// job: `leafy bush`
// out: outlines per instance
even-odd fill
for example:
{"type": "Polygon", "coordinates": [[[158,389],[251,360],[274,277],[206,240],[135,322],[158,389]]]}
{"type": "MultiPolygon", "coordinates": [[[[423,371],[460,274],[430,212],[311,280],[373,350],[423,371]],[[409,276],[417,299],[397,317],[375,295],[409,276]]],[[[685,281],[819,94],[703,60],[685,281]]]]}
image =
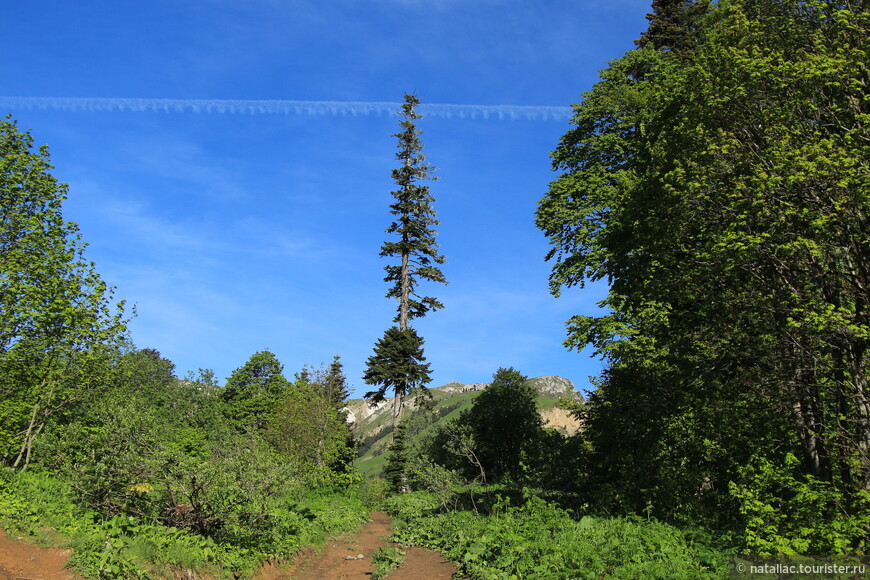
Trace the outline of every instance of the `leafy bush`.
{"type": "Polygon", "coordinates": [[[740,503],[740,511],[746,519],[744,538],[746,548],[754,554],[841,554],[848,553],[865,544],[870,520],[870,494],[863,490],[857,490],[851,498],[833,484],[800,472],[800,461],[792,454],[787,454],[782,465],[775,465],[763,458],[758,458],[740,470],[740,480],[730,484],[730,492],[740,503]]]}
{"type": "Polygon", "coordinates": [[[400,567],[405,562],[405,553],[397,548],[393,547],[381,547],[372,555],[372,561],[375,567],[374,571],[372,575],[373,580],[379,580],[385,577],[400,567]]]}
{"type": "Polygon", "coordinates": [[[80,509],[73,501],[75,494],[69,486],[54,478],[33,472],[20,473],[10,468],[0,467],[0,521],[3,525],[34,536],[39,535],[46,527],[50,527],[65,535],[71,535],[80,528],[76,521],[83,516],[90,518],[92,513],[80,509]]]}
{"type": "Polygon", "coordinates": [[[65,543],[75,550],[70,562],[82,574],[95,578],[148,578],[175,570],[210,570],[218,572],[221,568],[236,571],[252,570],[260,561],[231,546],[222,546],[210,539],[173,528],[144,523],[132,516],[120,515],[107,519],[96,512],[78,506],[74,501],[76,494],[69,485],[48,475],[30,472],[20,473],[3,467],[0,471],[0,522],[5,527],[33,536],[44,536],[48,532],[66,538],[65,543]]]}
{"type": "Polygon", "coordinates": [[[303,512],[312,514],[312,524],[308,533],[305,537],[305,544],[314,544],[321,543],[329,536],[355,531],[364,523],[369,521],[368,508],[359,496],[352,490],[328,489],[323,488],[313,491],[296,507],[303,512]]]}
{"type": "Polygon", "coordinates": [[[415,492],[411,493],[393,495],[384,502],[383,506],[384,510],[403,521],[408,522],[415,521],[423,517],[433,515],[440,511],[441,505],[439,498],[436,494],[425,492],[415,492]]]}
{"type": "Polygon", "coordinates": [[[491,515],[485,516],[466,511],[434,515],[420,506],[433,503],[431,497],[413,498],[414,494],[405,494],[388,503],[388,509],[402,521],[392,539],[404,545],[419,545],[441,551],[471,577],[480,579],[527,578],[598,578],[604,576],[616,578],[714,578],[723,576],[728,562],[724,555],[692,539],[690,535],[663,523],[634,519],[604,519],[585,517],[577,522],[564,510],[533,496],[521,508],[503,502],[496,504],[491,515]]]}
{"type": "Polygon", "coordinates": [[[102,579],[127,578],[149,578],[166,573],[210,569],[217,571],[218,566],[245,569],[242,560],[234,550],[219,546],[211,539],[190,534],[178,529],[139,523],[137,519],[129,516],[116,516],[109,520],[101,520],[97,515],[93,522],[93,527],[77,537],[72,543],[75,553],[70,562],[74,566],[87,575],[102,579]]]}
{"type": "Polygon", "coordinates": [[[160,470],[164,452],[155,428],[160,422],[154,409],[144,408],[134,399],[124,400],[120,398],[101,401],[89,410],[90,415],[63,424],[51,425],[36,443],[37,455],[45,458],[40,467],[52,470],[74,485],[78,495],[91,507],[111,517],[121,513],[132,513],[142,516],[155,516],[154,507],[149,505],[149,496],[130,492],[130,486],[147,482],[160,470]]]}
{"type": "Polygon", "coordinates": [[[371,478],[361,477],[354,487],[355,494],[363,503],[368,509],[381,509],[383,503],[388,496],[389,486],[384,479],[375,477],[371,478]]]}

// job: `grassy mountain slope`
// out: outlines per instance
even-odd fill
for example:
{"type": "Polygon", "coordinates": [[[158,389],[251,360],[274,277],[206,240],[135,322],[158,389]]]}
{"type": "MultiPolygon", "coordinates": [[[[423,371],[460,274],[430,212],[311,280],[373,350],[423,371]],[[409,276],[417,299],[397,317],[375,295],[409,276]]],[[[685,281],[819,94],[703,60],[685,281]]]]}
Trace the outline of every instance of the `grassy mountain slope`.
{"type": "MultiPolygon", "coordinates": [[[[360,442],[359,468],[365,475],[379,475],[386,459],[385,453],[392,439],[392,415],[393,399],[387,399],[374,407],[365,399],[353,399],[347,403],[348,420],[352,425],[355,438],[360,442]]],[[[424,435],[439,425],[457,418],[465,410],[471,407],[473,401],[489,384],[463,384],[454,382],[430,390],[431,400],[416,400],[410,397],[405,403],[404,417],[414,423],[412,431],[415,435],[424,435]]],[[[545,426],[555,428],[567,434],[573,434],[580,428],[579,423],[558,405],[560,399],[566,398],[583,399],[570,380],[559,377],[546,376],[529,379],[538,392],[538,409],[545,421],[545,426]]]]}

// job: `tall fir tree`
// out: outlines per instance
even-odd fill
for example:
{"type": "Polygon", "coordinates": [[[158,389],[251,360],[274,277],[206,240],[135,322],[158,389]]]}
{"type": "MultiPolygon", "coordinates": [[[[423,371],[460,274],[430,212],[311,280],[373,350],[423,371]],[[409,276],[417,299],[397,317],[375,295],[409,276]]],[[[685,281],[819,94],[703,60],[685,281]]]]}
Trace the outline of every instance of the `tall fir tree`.
{"type": "Polygon", "coordinates": [[[428,365],[423,365],[422,340],[410,327],[410,321],[442,308],[443,304],[433,297],[420,295],[416,288],[420,281],[447,283],[446,278],[438,266],[446,262],[444,256],[439,254],[435,226],[439,225],[433,205],[434,199],[423,181],[438,179],[433,174],[434,168],[426,162],[415,121],[423,117],[415,111],[420,102],[416,95],[406,94],[400,113],[400,131],[394,135],[398,140],[396,157],[402,165],[391,172],[398,189],[392,192],[395,201],[390,207],[395,218],[385,232],[398,235],[398,240],[383,242],[380,257],[399,257],[399,263],[385,266],[385,281],[392,284],[386,296],[398,300],[396,321],[399,326],[387,330],[369,361],[364,380],[370,384],[380,385],[378,390],[368,394],[377,400],[382,399],[387,388],[392,385],[395,395],[394,422],[401,417],[404,396],[411,387],[424,387],[428,379],[428,365]],[[393,357],[398,352],[407,352],[408,358],[400,361],[393,357]],[[388,350],[391,357],[382,358],[388,350]]]}
{"type": "Polygon", "coordinates": [[[331,404],[338,409],[342,408],[349,396],[349,391],[347,381],[339,355],[335,355],[333,360],[328,369],[323,373],[323,377],[320,381],[324,394],[331,404]]]}
{"type": "Polygon", "coordinates": [[[402,331],[408,330],[410,320],[421,317],[429,312],[442,308],[443,304],[433,297],[419,295],[416,290],[419,280],[443,283],[448,283],[438,265],[445,263],[445,257],[438,254],[438,245],[435,240],[436,231],[433,227],[439,225],[433,205],[434,200],[427,185],[420,185],[421,181],[438,179],[433,174],[434,168],[426,162],[420,139],[421,132],[417,129],[415,121],[423,117],[415,111],[420,102],[416,95],[406,94],[400,113],[400,131],[394,135],[398,140],[398,151],[395,158],[402,162],[400,167],[392,170],[392,178],[400,188],[392,192],[396,200],[390,207],[392,213],[396,218],[387,229],[385,233],[398,235],[398,241],[388,241],[382,244],[380,257],[399,257],[400,265],[387,265],[385,281],[393,284],[387,294],[388,298],[395,298],[399,301],[396,321],[402,331]]]}

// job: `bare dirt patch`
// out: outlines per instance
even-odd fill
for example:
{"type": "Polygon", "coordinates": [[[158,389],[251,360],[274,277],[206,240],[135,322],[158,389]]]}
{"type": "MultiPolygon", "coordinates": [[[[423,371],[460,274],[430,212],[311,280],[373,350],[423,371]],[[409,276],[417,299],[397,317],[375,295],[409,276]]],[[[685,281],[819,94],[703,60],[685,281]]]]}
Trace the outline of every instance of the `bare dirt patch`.
{"type": "Polygon", "coordinates": [[[73,551],[66,549],[48,548],[36,546],[9,538],[4,530],[0,530],[0,580],[72,580],[76,577],[73,572],[65,568],[68,559],[73,551]]]}
{"type": "MultiPolygon", "coordinates": [[[[387,539],[391,532],[391,520],[388,515],[380,512],[372,512],[372,521],[368,523],[354,536],[332,541],[321,551],[302,554],[292,566],[265,566],[256,580],[370,580],[373,571],[372,556],[377,549],[384,546],[393,545],[387,539]]],[[[451,579],[456,572],[456,568],[438,552],[413,547],[404,549],[406,553],[405,562],[400,568],[388,577],[389,580],[451,579]]]]}
{"type": "Polygon", "coordinates": [[[544,421],[545,427],[553,427],[569,436],[575,434],[582,428],[582,423],[575,418],[569,412],[557,407],[543,411],[540,413],[544,421]]]}

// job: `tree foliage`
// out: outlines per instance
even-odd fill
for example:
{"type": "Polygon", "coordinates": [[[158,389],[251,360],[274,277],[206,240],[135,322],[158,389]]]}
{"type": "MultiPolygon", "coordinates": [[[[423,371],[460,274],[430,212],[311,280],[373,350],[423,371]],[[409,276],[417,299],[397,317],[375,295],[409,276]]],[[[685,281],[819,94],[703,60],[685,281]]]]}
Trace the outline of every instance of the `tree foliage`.
{"type": "Polygon", "coordinates": [[[648,44],[658,50],[669,52],[677,56],[684,56],[692,52],[700,43],[701,19],[708,9],[709,0],[652,0],[653,12],[646,15],[649,22],[648,28],[635,43],[642,48],[648,44]]]}
{"type": "Polygon", "coordinates": [[[339,355],[335,355],[327,370],[321,374],[318,380],[322,387],[324,395],[337,409],[341,409],[349,397],[350,393],[347,381],[339,355]]]}
{"type": "Polygon", "coordinates": [[[97,274],[94,264],[85,260],[83,243],[76,224],[63,220],[62,205],[67,195],[67,187],[52,176],[47,145],[34,150],[32,135],[19,130],[15,122],[8,118],[0,120],[0,313],[0,396],[4,401],[0,416],[0,451],[4,460],[24,468],[28,465],[33,442],[51,416],[98,385],[107,371],[113,346],[125,330],[123,304],[111,305],[112,291],[97,274]]]}
{"type": "Polygon", "coordinates": [[[407,330],[409,321],[423,316],[428,312],[444,307],[436,298],[418,295],[417,286],[420,281],[446,283],[446,279],[438,266],[446,261],[444,256],[438,254],[435,226],[439,225],[433,205],[434,200],[427,185],[421,185],[421,181],[438,179],[432,174],[434,168],[426,162],[420,139],[421,132],[417,129],[415,121],[423,117],[415,109],[421,103],[415,95],[406,94],[400,113],[400,132],[394,135],[398,139],[396,157],[401,163],[400,167],[392,170],[392,177],[399,189],[392,192],[395,202],[389,207],[395,218],[385,232],[389,234],[396,234],[399,240],[384,242],[380,253],[381,257],[399,257],[399,265],[387,265],[385,281],[393,284],[386,297],[398,299],[398,311],[396,319],[401,330],[407,330]]]}
{"type": "Polygon", "coordinates": [[[405,421],[397,425],[393,433],[393,439],[387,453],[387,460],[383,472],[383,477],[389,483],[391,491],[398,492],[405,492],[409,491],[408,479],[408,466],[407,431],[405,421]]]}
{"type": "Polygon", "coordinates": [[[296,380],[283,394],[266,426],[265,438],[301,471],[323,474],[328,470],[344,473],[352,461],[353,450],[352,437],[343,412],[339,410],[320,384],[306,376],[297,376],[296,380]]]}
{"type": "MultiPolygon", "coordinates": [[[[867,6],[828,2],[722,1],[688,27],[700,26],[697,45],[684,44],[679,59],[669,58],[675,42],[657,39],[664,29],[652,20],[644,48],[630,52],[602,73],[602,80],[575,110],[574,125],[553,154],[555,168],[564,171],[538,205],[537,224],[551,240],[552,292],[598,279],[610,282],[605,315],[572,317],[566,344],[575,349],[591,344],[610,361],[588,410],[588,438],[593,444],[592,485],[625,508],[638,511],[651,507],[664,517],[701,517],[738,527],[747,525],[747,466],[762,461],[783,466],[789,453],[800,458],[801,472],[838,490],[825,509],[832,531],[838,510],[858,514],[870,489],[870,410],[867,386],[870,286],[868,121],[867,57],[870,40],[867,6]]],[[[822,552],[843,541],[817,538],[807,549],[822,552]]],[[[665,4],[687,11],[700,4],[673,2],[665,4]]],[[[853,528],[850,542],[864,542],[853,528]]],[[[797,492],[782,490],[778,502],[797,492]]]]}
{"type": "Polygon", "coordinates": [[[470,426],[475,444],[476,456],[486,474],[494,481],[510,478],[514,481],[520,481],[521,465],[525,455],[533,448],[542,435],[542,420],[537,408],[537,391],[528,383],[529,379],[513,368],[499,368],[493,376],[493,382],[475,399],[471,408],[461,420],[470,426]]]}
{"type": "Polygon", "coordinates": [[[423,351],[423,340],[412,327],[404,331],[395,326],[388,329],[383,336],[376,344],[373,355],[368,358],[364,380],[367,384],[379,386],[377,390],[365,393],[365,398],[377,402],[384,400],[388,390],[392,390],[395,396],[393,414],[394,426],[399,422],[405,395],[424,386],[430,379],[430,364],[426,363],[423,351]]]}
{"type": "Polygon", "coordinates": [[[234,371],[228,379],[220,396],[225,406],[225,414],[243,430],[264,428],[270,415],[274,412],[280,400],[290,385],[283,374],[283,365],[274,354],[267,350],[254,353],[245,364],[234,371]]]}

